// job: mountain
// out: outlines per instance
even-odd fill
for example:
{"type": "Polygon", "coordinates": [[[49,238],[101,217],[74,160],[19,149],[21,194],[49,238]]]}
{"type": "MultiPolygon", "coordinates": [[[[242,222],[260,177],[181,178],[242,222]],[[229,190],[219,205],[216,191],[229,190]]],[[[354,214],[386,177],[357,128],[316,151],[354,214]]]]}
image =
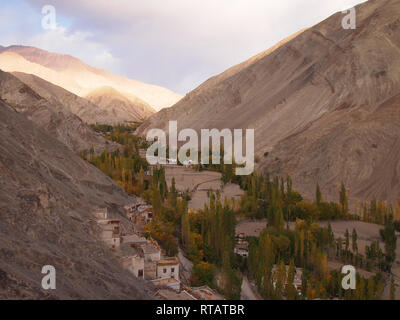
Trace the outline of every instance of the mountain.
{"type": "MultiPolygon", "coordinates": [[[[87,100],[76,95],[62,88],[40,78],[32,74],[28,74],[19,72],[14,72],[12,74],[53,105],[63,105],[61,106],[81,118],[85,123],[92,124],[98,123],[109,124],[117,123],[113,117],[112,113],[107,110],[103,110],[96,105],[87,100]]],[[[126,120],[120,120],[120,122],[124,122],[126,120]]]]}
{"type": "Polygon", "coordinates": [[[179,128],[192,128],[198,130],[205,128],[255,128],[255,148],[259,159],[258,168],[262,170],[267,169],[274,175],[292,175],[294,186],[309,198],[314,198],[315,184],[319,183],[326,199],[337,199],[340,184],[343,180],[353,198],[368,199],[374,196],[383,200],[394,200],[400,196],[400,191],[396,133],[398,132],[397,96],[400,91],[400,2],[396,0],[371,0],[356,7],[357,17],[357,26],[355,30],[346,30],[342,28],[343,13],[337,13],[315,26],[304,31],[247,61],[207,81],[191,92],[175,105],[154,115],[139,128],[138,132],[143,134],[150,128],[166,129],[170,120],[177,120],[179,128]]]}
{"type": "Polygon", "coordinates": [[[140,121],[156,112],[145,102],[135,97],[131,97],[129,98],[111,87],[102,87],[91,92],[84,98],[96,105],[101,109],[110,113],[114,122],[119,123],[129,120],[130,121],[140,121]]]}
{"type": "Polygon", "coordinates": [[[134,97],[144,101],[156,110],[173,105],[183,97],[165,88],[144,83],[113,74],[104,70],[92,67],[69,55],[53,53],[33,47],[21,46],[9,46],[0,50],[0,68],[5,71],[10,72],[22,72],[32,74],[61,87],[81,97],[84,97],[94,90],[104,87],[111,87],[125,95],[134,97]]]}
{"type": "MultiPolygon", "coordinates": [[[[75,109],[81,100],[73,98],[67,101],[63,99],[56,99],[45,91],[41,89],[42,87],[37,85],[33,86],[46,96],[50,98],[50,101],[44,98],[36,91],[13,75],[0,70],[0,98],[19,112],[23,113],[31,120],[50,135],[56,138],[67,146],[76,153],[78,153],[83,150],[89,150],[92,146],[96,153],[101,152],[105,149],[114,150],[119,147],[116,143],[112,143],[105,139],[99,134],[90,129],[81,119],[69,110],[75,109]]],[[[23,79],[29,78],[33,77],[17,74],[23,79]]],[[[34,78],[35,81],[41,82],[43,80],[34,78]]],[[[62,95],[65,92],[61,91],[62,95]]],[[[66,94],[67,98],[70,95],[66,94]]]]}
{"type": "Polygon", "coordinates": [[[0,206],[0,231],[1,235],[0,252],[0,299],[149,299],[149,291],[143,282],[134,277],[120,266],[112,252],[104,246],[97,237],[98,231],[91,212],[99,206],[110,208],[113,214],[124,222],[129,223],[118,213],[123,211],[122,206],[132,201],[119,186],[97,169],[81,159],[62,143],[55,139],[39,128],[23,114],[16,112],[13,107],[0,100],[0,206]],[[44,265],[53,265],[56,270],[56,290],[42,290],[41,285],[43,275],[41,271],[44,265]]]}

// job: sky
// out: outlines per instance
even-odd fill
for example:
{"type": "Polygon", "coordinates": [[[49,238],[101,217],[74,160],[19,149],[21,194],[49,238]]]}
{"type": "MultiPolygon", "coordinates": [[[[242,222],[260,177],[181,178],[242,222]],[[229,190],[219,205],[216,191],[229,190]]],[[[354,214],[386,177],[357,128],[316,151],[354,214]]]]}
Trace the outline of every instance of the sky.
{"type": "Polygon", "coordinates": [[[163,86],[183,95],[194,89],[207,79],[267,49],[283,39],[304,28],[313,26],[336,12],[350,8],[364,0],[191,0],[67,0],[0,0],[0,45],[5,46],[17,44],[35,46],[49,51],[72,55],[93,66],[140,81],[163,86]],[[42,27],[42,21],[47,13],[41,14],[44,5],[53,5],[56,15],[56,28],[46,29],[42,27]]]}

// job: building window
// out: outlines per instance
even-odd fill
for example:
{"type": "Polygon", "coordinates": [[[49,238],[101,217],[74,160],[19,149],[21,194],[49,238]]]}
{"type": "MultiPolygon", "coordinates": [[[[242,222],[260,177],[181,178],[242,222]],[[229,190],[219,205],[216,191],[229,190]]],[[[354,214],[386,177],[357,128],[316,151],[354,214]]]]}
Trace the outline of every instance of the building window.
{"type": "Polygon", "coordinates": [[[173,268],[171,268],[171,273],[174,273],[175,269],[173,268]]]}
{"type": "Polygon", "coordinates": [[[167,269],[165,267],[163,270],[163,273],[166,273],[167,271],[167,269]]]}

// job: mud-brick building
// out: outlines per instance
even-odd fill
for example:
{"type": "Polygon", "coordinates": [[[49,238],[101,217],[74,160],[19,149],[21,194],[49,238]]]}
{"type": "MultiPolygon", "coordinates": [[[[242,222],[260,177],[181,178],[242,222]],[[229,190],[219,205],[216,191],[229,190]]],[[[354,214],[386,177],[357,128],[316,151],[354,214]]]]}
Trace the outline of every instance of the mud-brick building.
{"type": "Polygon", "coordinates": [[[106,243],[110,248],[119,248],[121,243],[120,236],[120,220],[114,219],[101,219],[103,220],[98,220],[97,222],[101,229],[100,237],[102,241],[106,243]]]}
{"type": "Polygon", "coordinates": [[[177,257],[169,257],[158,261],[157,264],[156,268],[157,268],[156,276],[158,279],[163,278],[173,278],[179,281],[179,261],[177,257]]]}

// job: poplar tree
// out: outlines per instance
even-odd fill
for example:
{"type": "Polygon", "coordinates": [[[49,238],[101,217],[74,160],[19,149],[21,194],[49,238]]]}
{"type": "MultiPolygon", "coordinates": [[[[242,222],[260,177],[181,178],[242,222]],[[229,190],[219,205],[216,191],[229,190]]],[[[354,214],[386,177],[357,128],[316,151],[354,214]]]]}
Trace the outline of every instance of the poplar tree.
{"type": "Polygon", "coordinates": [[[352,236],[352,248],[353,252],[357,254],[358,252],[358,246],[357,242],[358,236],[356,231],[354,227],[353,229],[352,236]]]}
{"type": "Polygon", "coordinates": [[[295,268],[293,259],[290,260],[286,284],[286,288],[287,300],[295,300],[297,296],[297,291],[293,283],[294,282],[295,272],[295,268]]]}
{"type": "Polygon", "coordinates": [[[316,191],[316,201],[315,201],[318,206],[320,205],[322,201],[322,197],[319,184],[317,182],[316,191]]]}
{"type": "Polygon", "coordinates": [[[396,299],[395,295],[396,297],[396,287],[394,278],[392,276],[391,280],[390,289],[390,300],[394,300],[396,299]]]}
{"type": "Polygon", "coordinates": [[[348,198],[345,186],[344,185],[342,181],[341,188],[339,196],[341,208],[341,213],[344,217],[345,216],[348,214],[348,198]]]}

